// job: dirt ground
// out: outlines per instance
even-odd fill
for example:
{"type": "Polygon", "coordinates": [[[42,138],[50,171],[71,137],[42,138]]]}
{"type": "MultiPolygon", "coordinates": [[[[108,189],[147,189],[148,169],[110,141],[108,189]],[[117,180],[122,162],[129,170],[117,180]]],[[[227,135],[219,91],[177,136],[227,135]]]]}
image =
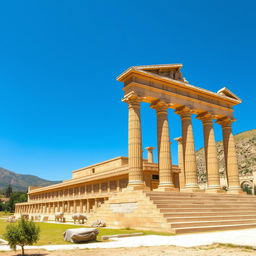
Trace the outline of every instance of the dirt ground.
{"type": "MultiPolygon", "coordinates": [[[[79,250],[53,251],[51,252],[43,250],[29,250],[25,251],[26,255],[33,256],[96,256],[256,256],[256,251],[250,248],[240,247],[236,247],[225,245],[210,245],[212,246],[207,246],[192,248],[186,248],[171,246],[149,247],[127,248],[105,249],[89,249],[79,250]]],[[[0,252],[0,256],[20,256],[20,250],[15,252],[0,252]]]]}

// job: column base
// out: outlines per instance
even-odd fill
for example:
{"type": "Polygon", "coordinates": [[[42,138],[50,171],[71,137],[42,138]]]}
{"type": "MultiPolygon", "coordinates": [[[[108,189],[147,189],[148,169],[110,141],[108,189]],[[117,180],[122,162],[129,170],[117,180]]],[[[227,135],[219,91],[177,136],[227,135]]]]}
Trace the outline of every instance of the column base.
{"type": "Polygon", "coordinates": [[[229,191],[228,189],[227,194],[248,194],[246,192],[242,191],[243,190],[239,187],[233,187],[235,188],[229,187],[229,191]]]}
{"type": "Polygon", "coordinates": [[[207,189],[206,188],[205,193],[221,193],[226,194],[227,192],[227,191],[219,189],[207,189]]]}
{"type": "Polygon", "coordinates": [[[181,189],[181,192],[202,192],[202,190],[200,190],[199,186],[196,184],[188,184],[190,185],[185,185],[185,187],[181,189]]]}
{"type": "Polygon", "coordinates": [[[127,191],[142,190],[151,190],[143,183],[140,183],[136,184],[128,184],[128,185],[127,187],[122,189],[122,191],[127,191]]]}
{"type": "Polygon", "coordinates": [[[218,185],[211,185],[213,186],[208,186],[205,191],[205,193],[226,193],[226,191],[225,190],[221,190],[220,186],[218,185]]]}
{"type": "Polygon", "coordinates": [[[196,193],[201,192],[202,194],[203,191],[201,189],[197,188],[184,188],[179,190],[181,191],[179,192],[192,193],[196,193]]]}
{"type": "Polygon", "coordinates": [[[173,187],[175,186],[169,185],[159,185],[158,188],[154,189],[153,191],[168,192],[178,191],[178,188],[173,187]]]}

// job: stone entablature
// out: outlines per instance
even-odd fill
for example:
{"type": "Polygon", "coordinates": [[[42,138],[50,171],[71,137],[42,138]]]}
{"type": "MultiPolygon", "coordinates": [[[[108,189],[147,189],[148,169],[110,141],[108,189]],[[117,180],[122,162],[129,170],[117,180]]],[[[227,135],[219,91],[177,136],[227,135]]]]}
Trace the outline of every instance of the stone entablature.
{"type": "Polygon", "coordinates": [[[168,65],[139,66],[137,66],[130,68],[120,75],[117,80],[124,83],[125,96],[132,92],[136,93],[142,102],[153,103],[158,100],[164,100],[169,106],[169,108],[176,109],[182,106],[189,106],[194,114],[199,114],[205,112],[209,112],[216,116],[216,118],[226,117],[233,118],[233,106],[242,103],[240,99],[226,88],[223,88],[216,93],[208,90],[197,87],[186,82],[178,81],[169,77],[154,73],[153,70],[161,68],[163,66],[165,70],[171,70],[178,65],[183,66],[180,64],[168,65]]]}

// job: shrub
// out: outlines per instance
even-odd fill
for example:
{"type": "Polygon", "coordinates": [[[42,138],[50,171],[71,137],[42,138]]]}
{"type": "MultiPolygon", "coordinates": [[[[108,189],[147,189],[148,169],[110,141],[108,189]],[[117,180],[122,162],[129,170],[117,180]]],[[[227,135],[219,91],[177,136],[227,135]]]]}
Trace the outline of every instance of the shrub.
{"type": "Polygon", "coordinates": [[[9,245],[11,249],[16,250],[17,245],[21,246],[22,251],[22,255],[24,255],[24,246],[27,245],[32,245],[32,244],[37,242],[39,238],[40,228],[36,224],[31,221],[28,221],[23,218],[20,220],[15,224],[11,224],[7,225],[6,229],[6,233],[4,234],[4,238],[7,240],[9,245]]]}

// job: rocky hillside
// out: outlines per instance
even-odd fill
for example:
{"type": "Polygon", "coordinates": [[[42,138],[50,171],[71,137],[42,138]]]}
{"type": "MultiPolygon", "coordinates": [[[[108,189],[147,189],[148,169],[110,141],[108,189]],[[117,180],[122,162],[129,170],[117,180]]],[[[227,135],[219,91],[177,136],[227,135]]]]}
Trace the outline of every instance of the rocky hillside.
{"type": "Polygon", "coordinates": [[[50,181],[42,179],[36,176],[30,175],[26,175],[18,174],[3,168],[0,168],[0,189],[5,189],[10,183],[14,191],[26,191],[28,186],[46,186],[54,184],[61,182],[59,181],[50,181]]]}
{"type": "MultiPolygon", "coordinates": [[[[256,171],[256,129],[246,131],[238,134],[234,136],[236,145],[236,149],[238,160],[239,172],[244,175],[246,174],[250,174],[254,171],[256,171]]],[[[196,152],[197,161],[197,165],[199,176],[201,182],[205,182],[205,166],[204,151],[204,147],[196,152]]],[[[224,175],[224,157],[223,144],[220,140],[217,144],[217,153],[219,161],[219,170],[222,176],[224,175]]]]}

